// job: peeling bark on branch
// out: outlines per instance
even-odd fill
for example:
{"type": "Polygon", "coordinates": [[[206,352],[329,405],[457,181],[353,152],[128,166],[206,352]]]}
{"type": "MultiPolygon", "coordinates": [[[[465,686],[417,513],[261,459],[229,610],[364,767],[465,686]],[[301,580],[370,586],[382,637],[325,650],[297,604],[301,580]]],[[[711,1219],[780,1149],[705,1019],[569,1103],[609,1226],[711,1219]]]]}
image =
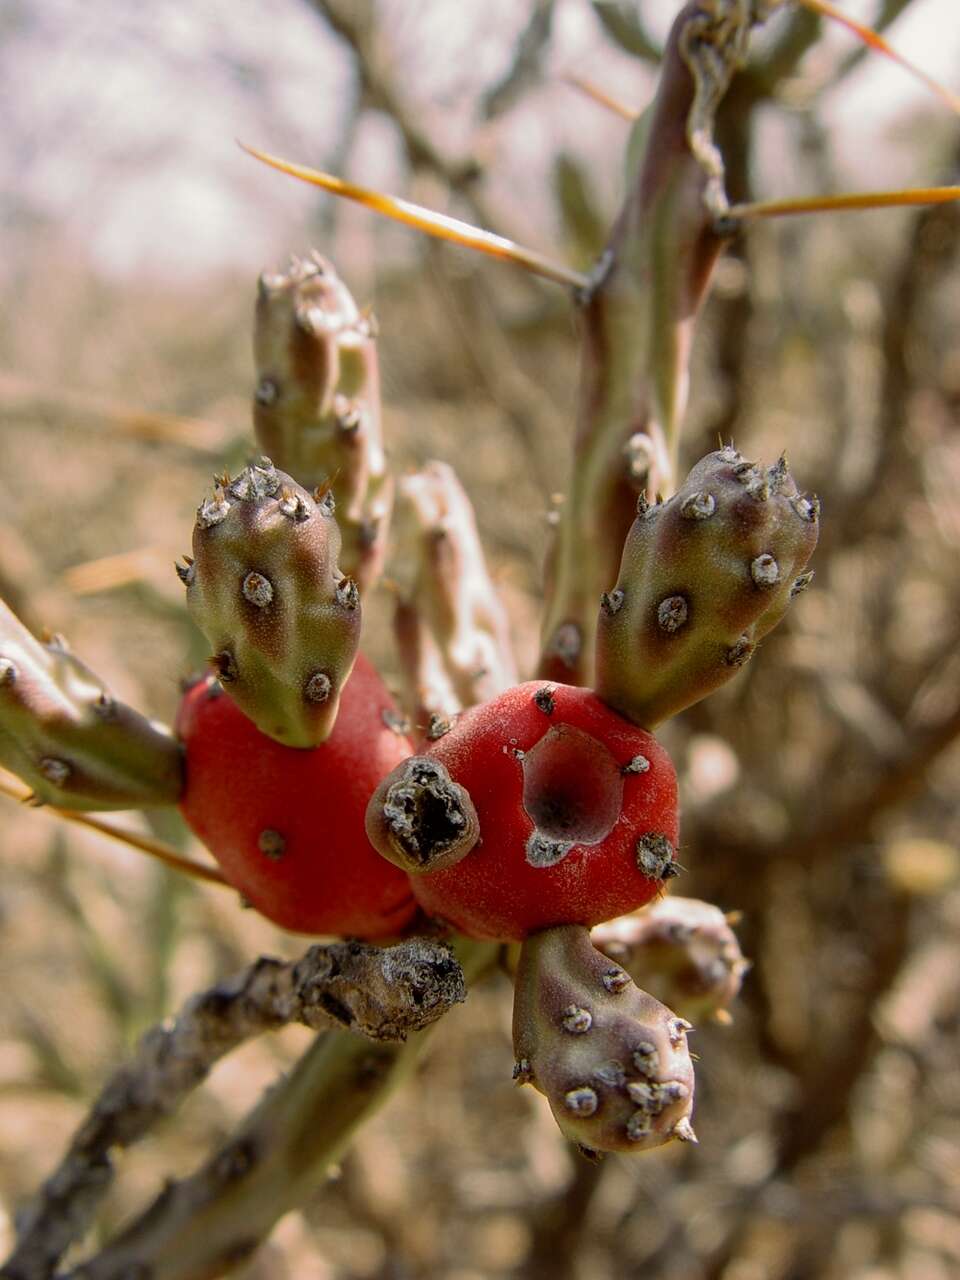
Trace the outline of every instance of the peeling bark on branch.
{"type": "Polygon", "coordinates": [[[19,1244],[0,1274],[4,1280],[44,1280],[52,1274],[67,1248],[83,1236],[114,1177],[111,1149],[128,1147],[141,1138],[203,1081],[215,1063],[249,1037],[297,1022],[318,1030],[344,1028],[379,1042],[400,1042],[430,1024],[466,995],[463,973],[450,948],[431,940],[413,939],[385,949],[354,942],[312,947],[299,961],[287,963],[265,956],[241,973],[190,999],[176,1019],[152,1029],[144,1036],[134,1059],[114,1073],[73,1139],[65,1158],[21,1218],[19,1244]]]}

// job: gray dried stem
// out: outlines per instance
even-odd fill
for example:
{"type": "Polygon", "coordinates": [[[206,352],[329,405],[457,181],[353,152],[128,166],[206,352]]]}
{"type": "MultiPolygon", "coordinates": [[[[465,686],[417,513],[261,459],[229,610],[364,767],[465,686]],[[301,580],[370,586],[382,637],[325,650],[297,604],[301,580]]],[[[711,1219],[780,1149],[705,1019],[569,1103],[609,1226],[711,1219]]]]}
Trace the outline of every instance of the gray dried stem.
{"type": "MultiPolygon", "coordinates": [[[[360,1071],[366,1061],[375,1063],[375,1073],[391,1070],[399,1055],[395,1049],[374,1050],[367,1041],[400,1043],[429,1025],[466,995],[463,972],[449,947],[431,940],[415,939],[384,949],[354,941],[313,947],[298,961],[287,963],[266,956],[239,974],[192,998],[175,1019],[152,1029],[143,1038],[134,1059],[114,1073],[76,1134],[64,1159],[20,1220],[18,1246],[0,1273],[4,1280],[41,1280],[52,1275],[67,1248],[83,1237],[115,1175],[111,1151],[134,1144],[196,1088],[219,1059],[253,1036],[297,1022],[318,1030],[342,1028],[366,1038],[344,1036],[342,1047],[324,1051],[323,1060],[338,1064],[325,1085],[328,1099],[332,1079],[342,1083],[344,1070],[360,1071]]],[[[230,1184],[222,1156],[208,1167],[206,1179],[230,1184]]],[[[368,1098],[369,1088],[363,1086],[359,1097],[368,1098]]]]}
{"type": "MultiPolygon", "coordinates": [[[[117,1280],[132,1276],[161,1280],[211,1280],[251,1257],[283,1214],[305,1202],[314,1193],[332,1164],[340,1158],[357,1128],[377,1110],[412,1070],[429,1038],[429,1030],[417,1032],[402,1044],[373,1043],[341,1031],[319,1037],[290,1074],[269,1091],[230,1140],[191,1177],[168,1185],[148,1209],[99,1254],[63,1280],[117,1280]]],[[[477,980],[495,964],[499,948],[489,944],[459,942],[457,952],[467,981],[477,980]]]]}

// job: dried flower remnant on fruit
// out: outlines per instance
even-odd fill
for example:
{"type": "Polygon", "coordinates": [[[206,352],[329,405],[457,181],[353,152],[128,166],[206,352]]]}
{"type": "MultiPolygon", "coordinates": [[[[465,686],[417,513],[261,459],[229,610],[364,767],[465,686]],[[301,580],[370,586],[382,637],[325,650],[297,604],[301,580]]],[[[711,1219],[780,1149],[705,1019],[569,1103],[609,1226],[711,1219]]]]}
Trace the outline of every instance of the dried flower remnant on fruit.
{"type": "Polygon", "coordinates": [[[411,756],[385,777],[371,796],[366,813],[366,831],[371,842],[384,858],[414,875],[453,866],[469,853],[479,835],[477,815],[467,790],[453,781],[444,766],[428,756],[411,756]]]}

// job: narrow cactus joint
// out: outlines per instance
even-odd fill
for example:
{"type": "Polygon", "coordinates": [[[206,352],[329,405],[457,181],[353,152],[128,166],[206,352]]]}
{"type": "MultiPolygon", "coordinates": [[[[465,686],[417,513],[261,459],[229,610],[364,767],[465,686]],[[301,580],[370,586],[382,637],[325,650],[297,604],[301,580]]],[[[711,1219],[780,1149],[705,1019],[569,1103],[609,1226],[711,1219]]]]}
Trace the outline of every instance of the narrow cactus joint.
{"type": "Polygon", "coordinates": [[[686,406],[689,360],[694,322],[725,240],[736,225],[718,226],[727,209],[722,159],[713,141],[714,115],[745,52],[749,28],[764,15],[754,6],[687,3],[677,15],[664,51],[656,97],[633,131],[638,157],[624,204],[607,243],[595,281],[582,298],[584,327],[581,384],[569,488],[552,533],[538,675],[572,684],[590,684],[594,660],[593,615],[602,592],[609,592],[640,493],[641,515],[654,513],[648,499],[675,489],[679,433],[686,406]],[[560,644],[561,627],[570,627],[578,644],[560,644]]]}
{"type": "MultiPolygon", "coordinates": [[[[254,424],[260,445],[282,470],[296,477],[305,490],[311,491],[322,514],[332,516],[336,509],[341,536],[340,566],[364,592],[373,586],[383,570],[395,485],[386,463],[381,420],[380,383],[375,320],[361,309],[329,260],[315,252],[304,258],[293,258],[286,272],[262,274],[259,283],[254,324],[254,351],[258,382],[254,398],[254,424]]],[[[301,493],[293,489],[283,494],[280,510],[294,521],[306,520],[311,512],[301,493]]]]}
{"type": "Polygon", "coordinates": [[[181,752],[171,733],[114,698],[91,669],[72,653],[64,638],[55,634],[38,641],[7,606],[0,601],[0,763],[23,779],[33,790],[34,803],[48,803],[66,809],[91,810],[129,809],[175,804],[184,788],[181,752]]]}
{"type": "Polygon", "coordinates": [[[724,1023],[730,1020],[728,1009],[738,994],[749,965],[742,952],[732,925],[738,921],[728,919],[718,907],[698,900],[669,895],[652,904],[647,910],[599,925],[592,931],[591,943],[630,974],[632,979],[684,1017],[698,1022],[708,1019],[724,1023]]]}
{"type": "Polygon", "coordinates": [[[793,597],[811,581],[805,568],[817,542],[820,504],[815,496],[800,494],[783,455],[770,467],[746,459],[729,444],[699,461],[675,495],[655,509],[641,507],[625,540],[616,591],[623,591],[623,606],[614,614],[602,607],[598,612],[596,690],[602,699],[637,724],[649,729],[719,687],[750,659],[758,642],[781,620],[793,597]]]}

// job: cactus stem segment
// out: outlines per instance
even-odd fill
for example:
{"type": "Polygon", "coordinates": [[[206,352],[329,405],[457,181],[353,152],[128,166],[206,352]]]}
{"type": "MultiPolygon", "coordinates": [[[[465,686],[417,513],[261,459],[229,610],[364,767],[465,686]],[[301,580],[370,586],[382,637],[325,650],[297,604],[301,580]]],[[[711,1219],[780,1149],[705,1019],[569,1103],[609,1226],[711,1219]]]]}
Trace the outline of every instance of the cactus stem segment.
{"type": "Polygon", "coordinates": [[[702,901],[670,895],[653,904],[647,910],[601,924],[594,929],[591,941],[605,955],[629,972],[634,981],[658,996],[680,1015],[697,1020],[731,1021],[726,1007],[736,998],[748,966],[729,921],[720,909],[702,901]]]}
{"type": "Polygon", "coordinates": [[[655,521],[642,511],[635,520],[626,541],[615,590],[623,592],[623,604],[614,617],[605,607],[598,610],[596,689],[599,697],[633,722],[648,730],[724,683],[750,659],[759,640],[781,619],[793,596],[811,582],[804,569],[817,541],[819,505],[815,497],[799,494],[783,455],[770,467],[746,459],[731,445],[725,445],[696,464],[675,496],[658,508],[655,521]]]}
{"type": "Polygon", "coordinates": [[[341,690],[352,668],[360,636],[360,596],[355,580],[341,573],[337,561],[341,543],[337,525],[309,494],[262,456],[224,485],[218,485],[215,504],[202,504],[194,532],[194,561],[186,581],[188,610],[216,650],[210,664],[238,706],[262,732],[287,746],[310,748],[326,740],[334,726],[341,690]]]}

